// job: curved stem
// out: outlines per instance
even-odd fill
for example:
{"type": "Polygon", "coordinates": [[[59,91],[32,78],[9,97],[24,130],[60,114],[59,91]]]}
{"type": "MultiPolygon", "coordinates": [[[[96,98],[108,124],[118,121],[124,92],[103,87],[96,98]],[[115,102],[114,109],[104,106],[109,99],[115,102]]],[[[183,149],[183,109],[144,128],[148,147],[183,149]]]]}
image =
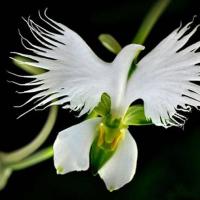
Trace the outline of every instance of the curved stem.
{"type": "Polygon", "coordinates": [[[49,113],[47,120],[45,124],[38,135],[32,142],[21,148],[10,153],[2,153],[2,158],[4,163],[8,163],[17,162],[25,158],[31,154],[35,151],[42,145],[49,135],[51,131],[52,130],[56,120],[58,111],[58,107],[56,106],[52,106],[49,113]]]}
{"type": "Polygon", "coordinates": [[[171,0],[158,0],[152,7],[145,17],[143,22],[138,31],[135,37],[132,42],[135,43],[139,44],[143,44],[148,36],[150,32],[154,26],[156,22],[157,22],[161,15],[167,7],[169,5],[170,1],[171,0]]]}
{"type": "Polygon", "coordinates": [[[10,164],[9,163],[6,167],[16,171],[16,170],[20,170],[25,169],[32,166],[44,161],[52,157],[53,155],[53,149],[51,145],[50,147],[48,147],[44,149],[39,151],[25,159],[16,163],[10,164]]]}

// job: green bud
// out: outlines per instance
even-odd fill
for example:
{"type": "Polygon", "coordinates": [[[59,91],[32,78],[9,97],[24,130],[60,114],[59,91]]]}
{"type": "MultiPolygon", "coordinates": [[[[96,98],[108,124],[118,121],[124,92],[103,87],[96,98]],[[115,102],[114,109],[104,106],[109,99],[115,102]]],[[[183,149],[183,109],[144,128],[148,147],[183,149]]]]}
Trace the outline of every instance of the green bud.
{"type": "Polygon", "coordinates": [[[121,49],[121,45],[119,43],[112,35],[108,34],[101,34],[98,38],[104,47],[110,51],[111,52],[115,54],[118,54],[119,53],[121,49]]]}

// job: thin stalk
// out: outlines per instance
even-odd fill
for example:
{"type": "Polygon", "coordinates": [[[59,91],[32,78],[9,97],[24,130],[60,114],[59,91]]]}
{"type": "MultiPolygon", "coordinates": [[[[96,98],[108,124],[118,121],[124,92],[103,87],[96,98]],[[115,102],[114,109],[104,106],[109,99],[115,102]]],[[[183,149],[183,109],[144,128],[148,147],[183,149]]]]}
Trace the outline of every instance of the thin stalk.
{"type": "Polygon", "coordinates": [[[10,163],[17,162],[25,158],[31,154],[39,148],[44,142],[47,138],[51,132],[51,131],[53,128],[56,121],[58,111],[58,107],[56,106],[52,106],[49,113],[47,120],[45,124],[38,135],[35,139],[25,146],[21,148],[10,153],[2,153],[2,158],[4,163],[10,163]]]}
{"type": "Polygon", "coordinates": [[[48,147],[35,153],[27,158],[23,160],[12,164],[8,164],[6,167],[10,168],[12,170],[16,170],[14,171],[25,169],[29,167],[33,166],[50,158],[53,156],[53,149],[51,145],[50,147],[48,147]]]}
{"type": "MultiPolygon", "coordinates": [[[[140,44],[144,44],[152,29],[158,20],[169,4],[171,0],[158,0],[152,7],[145,17],[136,35],[132,41],[132,43],[140,44]]],[[[136,63],[137,63],[137,59],[141,51],[138,51],[137,56],[136,54],[133,62],[129,70],[128,77],[129,80],[130,78],[137,66],[136,63]]]]}
{"type": "Polygon", "coordinates": [[[152,7],[145,17],[137,33],[132,42],[132,43],[143,44],[147,38],[152,29],[158,20],[169,4],[170,2],[170,0],[158,0],[152,7]]]}

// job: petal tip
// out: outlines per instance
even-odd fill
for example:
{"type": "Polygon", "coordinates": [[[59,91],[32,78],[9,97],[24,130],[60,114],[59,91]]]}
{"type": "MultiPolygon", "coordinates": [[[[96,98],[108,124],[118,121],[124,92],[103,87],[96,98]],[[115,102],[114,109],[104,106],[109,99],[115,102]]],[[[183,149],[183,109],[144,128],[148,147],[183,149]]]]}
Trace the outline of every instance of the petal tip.
{"type": "Polygon", "coordinates": [[[117,190],[112,186],[108,188],[107,188],[109,192],[114,192],[112,191],[117,190]]]}
{"type": "Polygon", "coordinates": [[[56,169],[56,173],[61,175],[64,174],[64,168],[61,166],[57,166],[56,169]]]}

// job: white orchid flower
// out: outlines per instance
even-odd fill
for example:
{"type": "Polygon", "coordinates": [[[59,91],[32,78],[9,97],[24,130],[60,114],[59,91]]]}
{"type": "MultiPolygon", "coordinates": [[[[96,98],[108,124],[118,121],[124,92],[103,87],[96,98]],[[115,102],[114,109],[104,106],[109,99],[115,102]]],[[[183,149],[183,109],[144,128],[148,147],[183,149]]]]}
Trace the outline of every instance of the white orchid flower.
{"type": "Polygon", "coordinates": [[[134,72],[128,80],[129,69],[135,57],[139,51],[144,50],[144,46],[137,44],[131,44],[126,46],[121,50],[112,63],[105,62],[96,56],[95,54],[79,35],[65,26],[48,18],[45,13],[45,17],[40,16],[41,20],[53,30],[52,32],[46,29],[29,19],[26,22],[32,33],[41,46],[35,45],[22,36],[22,43],[26,49],[32,51],[34,55],[15,53],[32,60],[22,63],[47,70],[43,74],[26,77],[35,79],[25,84],[27,86],[33,86],[33,88],[23,92],[26,93],[36,93],[28,102],[37,100],[37,104],[33,109],[43,106],[60,105],[64,108],[68,108],[72,110],[81,110],[80,116],[91,111],[96,108],[100,110],[98,117],[87,120],[79,124],[66,129],[59,133],[54,144],[54,163],[58,173],[63,174],[74,171],[87,170],[91,162],[94,166],[94,171],[100,175],[109,190],[115,190],[130,182],[135,173],[137,160],[137,147],[135,141],[127,129],[129,125],[134,124],[134,112],[141,111],[140,107],[130,107],[131,103],[138,99],[142,99],[144,103],[144,113],[147,119],[157,126],[162,126],[166,128],[172,126],[182,126],[187,118],[182,114],[191,110],[191,106],[197,108],[200,104],[200,87],[193,81],[200,81],[200,67],[197,65],[200,61],[200,53],[196,52],[200,45],[200,41],[189,46],[185,46],[188,41],[197,29],[197,27],[191,30],[190,25],[192,22],[181,28],[175,30],[155,47],[155,48],[137,63],[134,72]]]}

